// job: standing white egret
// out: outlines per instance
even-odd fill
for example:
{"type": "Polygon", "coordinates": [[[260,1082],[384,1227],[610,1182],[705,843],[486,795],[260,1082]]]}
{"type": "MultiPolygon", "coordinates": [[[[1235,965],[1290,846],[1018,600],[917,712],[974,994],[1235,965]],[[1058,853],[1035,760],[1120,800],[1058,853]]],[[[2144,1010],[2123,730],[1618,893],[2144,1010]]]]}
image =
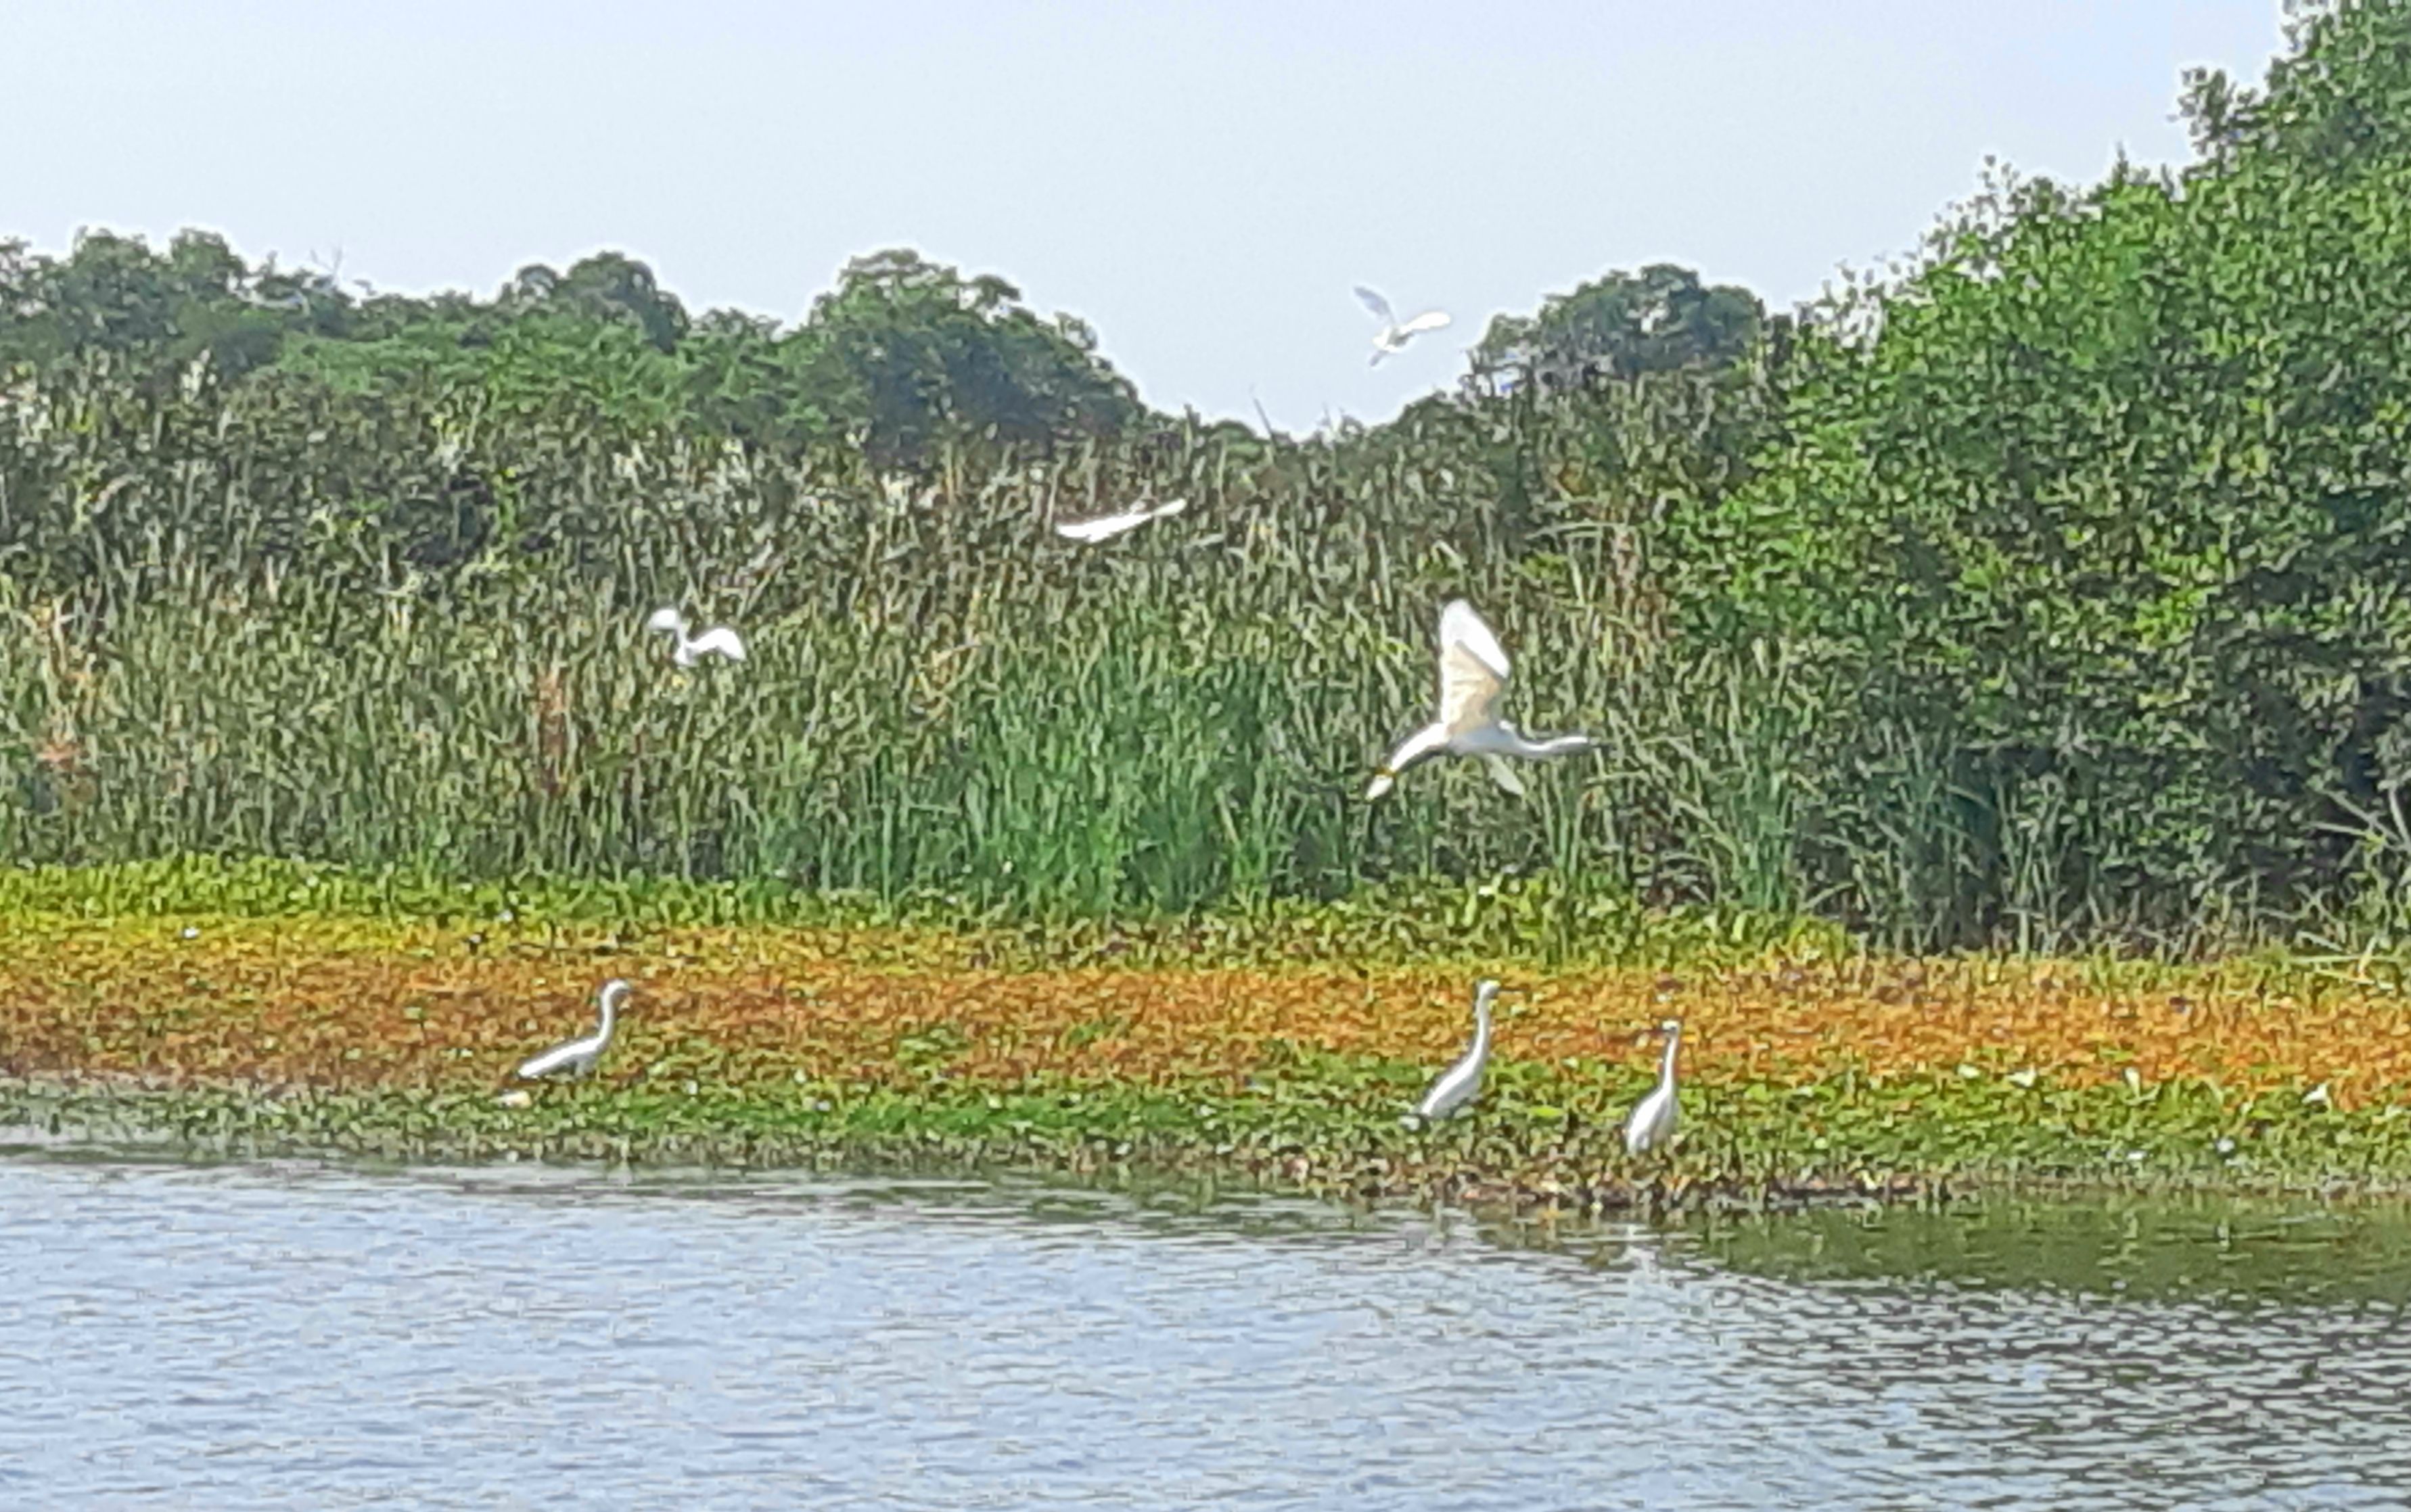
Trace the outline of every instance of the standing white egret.
{"type": "Polygon", "coordinates": [[[667,632],[675,637],[671,659],[679,668],[692,668],[704,654],[716,653],[741,663],[747,654],[741,639],[734,629],[723,625],[706,630],[702,635],[689,638],[689,623],[679,609],[665,607],[653,612],[645,624],[648,630],[667,632]]]}
{"type": "Polygon", "coordinates": [[[1182,496],[1155,506],[1141,506],[1115,514],[1083,521],[1058,522],[1054,528],[1059,536],[1085,543],[1102,542],[1153,521],[1178,514],[1187,508],[1187,500],[1182,496]]]}
{"type": "Polygon", "coordinates": [[[589,1074],[609,1044],[614,1029],[617,1011],[633,989],[627,980],[615,977],[603,985],[598,995],[600,1024],[592,1034],[560,1044],[523,1062],[517,1069],[517,1075],[523,1079],[534,1079],[563,1072],[577,1078],[589,1074]]]}
{"type": "Polygon", "coordinates": [[[1593,748],[1598,743],[1586,734],[1527,737],[1497,713],[1510,673],[1509,660],[1493,632],[1468,602],[1459,598],[1445,605],[1439,623],[1439,683],[1437,719],[1403,741],[1369,782],[1365,797],[1374,800],[1391,789],[1398,774],[1414,764],[1442,753],[1483,757],[1498,786],[1520,797],[1525,789],[1505,758],[1551,759],[1593,748]]]}
{"type": "Polygon", "coordinates": [[[1446,327],[1452,316],[1441,311],[1428,311],[1402,323],[1397,320],[1391,305],[1381,293],[1358,285],[1354,291],[1366,307],[1382,324],[1373,337],[1374,351],[1369,365],[1378,365],[1384,356],[1399,352],[1415,334],[1446,327]]]}
{"type": "Polygon", "coordinates": [[[1502,986],[1497,980],[1484,978],[1477,983],[1474,1004],[1475,1036],[1464,1055],[1434,1081],[1414,1109],[1414,1115],[1426,1123],[1445,1118],[1478,1096],[1490,1048],[1492,1006],[1502,986]]]}
{"type": "Polygon", "coordinates": [[[1675,1066],[1681,1026],[1679,1020],[1666,1020],[1659,1026],[1666,1036],[1659,1079],[1655,1089],[1634,1108],[1625,1125],[1625,1143],[1629,1154],[1638,1154],[1665,1144],[1677,1131],[1679,1113],[1675,1066]]]}

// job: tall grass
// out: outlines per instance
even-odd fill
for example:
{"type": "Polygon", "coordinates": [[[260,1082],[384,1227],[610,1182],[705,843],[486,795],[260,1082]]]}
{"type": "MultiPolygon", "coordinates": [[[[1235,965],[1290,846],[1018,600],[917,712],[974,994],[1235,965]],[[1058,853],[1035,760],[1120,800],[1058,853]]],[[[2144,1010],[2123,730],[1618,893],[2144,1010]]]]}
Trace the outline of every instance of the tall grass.
{"type": "Polygon", "coordinates": [[[204,372],[176,392],[135,402],[103,378],[18,389],[0,442],[12,500],[38,500],[48,557],[78,570],[0,586],[0,857],[25,863],[88,863],[198,853],[277,856],[462,875],[767,876],[889,898],[935,889],[1045,915],[1191,910],[1206,903],[1336,897],[1371,878],[1549,871],[1616,890],[1659,882],[1707,898],[1717,869],[1659,867],[1633,852],[1637,814],[1676,815],[1724,779],[1684,751],[1684,699],[1661,680],[1613,500],[1502,497],[1494,477],[1415,447],[1277,445],[1205,433],[1044,459],[968,458],[914,479],[758,459],[677,436],[462,425],[441,395],[364,418],[311,395],[218,394],[204,372]],[[1457,592],[1476,598],[1517,656],[1515,713],[1531,727],[1611,730],[1611,756],[1536,771],[1532,803],[1507,802],[1476,768],[1434,767],[1377,809],[1358,800],[1368,766],[1430,707],[1437,608],[1457,592]],[[677,671],[642,616],[666,602],[747,633],[750,660],[677,671]],[[1066,545],[1048,522],[1180,492],[1191,512],[1099,550],[1066,545]],[[453,521],[427,502],[461,494],[461,477],[511,490],[453,521]]]}
{"type": "MultiPolygon", "coordinates": [[[[1428,404],[1383,431],[1299,442],[1199,425],[1042,456],[963,450],[915,477],[873,475],[851,453],[778,459],[597,414],[493,417],[456,390],[351,397],[270,381],[223,390],[204,368],[165,391],[94,368],[0,389],[0,855],[17,864],[97,864],[195,854],[275,857],[462,878],[737,879],[1065,918],[1331,899],[1393,879],[1550,876],[1535,925],[1560,946],[1640,904],[1709,903],[1755,917],[1825,911],[1905,947],[1995,942],[2048,949],[2118,936],[2123,924],[2081,817],[2039,790],[1986,787],[1929,731],[1834,750],[1849,691],[1821,685],[1792,648],[1670,642],[1650,581],[1651,521],[1721,484],[1702,433],[1763,374],[1688,375],[1546,401],[1428,404]],[[1529,800],[1505,799],[1474,763],[1435,763],[1378,806],[1359,798],[1367,768],[1430,709],[1437,609],[1461,593],[1483,608],[1516,661],[1512,714],[1528,728],[1596,731],[1601,753],[1528,770],[1529,800]],[[665,602],[747,634],[750,660],[677,671],[642,619],[665,602]],[[1099,549],[1059,541],[1050,522],[1178,493],[1191,510],[1099,549]]],[[[2217,924],[2231,934],[2265,925],[2247,901],[2217,924]]]]}
{"type": "MultiPolygon", "coordinates": [[[[203,852],[272,855],[460,873],[766,875],[890,896],[937,887],[1043,911],[1183,910],[1216,900],[1338,895],[1362,877],[1556,868],[1630,879],[1616,830],[1623,804],[1587,797],[1640,779],[1610,764],[1536,771],[1533,804],[1507,802],[1475,769],[1431,768],[1378,810],[1357,800],[1366,770],[1432,698],[1427,605],[1381,609],[1347,595],[1289,606],[1244,558],[1168,540],[1133,544],[1104,583],[1073,562],[963,613],[825,618],[803,610],[748,623],[750,660],[678,671],[639,626],[644,600],[534,597],[504,605],[384,604],[368,612],[316,584],[131,604],[92,638],[50,605],[13,604],[0,658],[0,746],[7,755],[0,853],[25,862],[100,861],[203,852]]],[[[1525,618],[1492,605],[1525,662],[1518,704],[1543,727],[1628,723],[1638,663],[1605,626],[1525,618]]]]}

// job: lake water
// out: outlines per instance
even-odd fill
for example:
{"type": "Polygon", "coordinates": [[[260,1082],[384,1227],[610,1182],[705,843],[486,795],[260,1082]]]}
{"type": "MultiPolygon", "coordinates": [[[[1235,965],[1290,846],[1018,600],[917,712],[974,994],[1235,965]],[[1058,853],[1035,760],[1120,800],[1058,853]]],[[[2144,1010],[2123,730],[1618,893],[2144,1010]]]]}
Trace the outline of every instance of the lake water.
{"type": "Polygon", "coordinates": [[[2399,1211],[2186,1206],[1994,1206],[1972,1215],[1830,1213],[1672,1229],[1488,1230],[1464,1215],[1359,1214],[1296,1201],[1132,1196],[1008,1182],[645,1175],[523,1167],[369,1171],[302,1165],[178,1166],[21,1151],[0,1157],[0,1505],[916,1507],[2401,1507],[2411,1504],[2411,1226],[2399,1211]]]}

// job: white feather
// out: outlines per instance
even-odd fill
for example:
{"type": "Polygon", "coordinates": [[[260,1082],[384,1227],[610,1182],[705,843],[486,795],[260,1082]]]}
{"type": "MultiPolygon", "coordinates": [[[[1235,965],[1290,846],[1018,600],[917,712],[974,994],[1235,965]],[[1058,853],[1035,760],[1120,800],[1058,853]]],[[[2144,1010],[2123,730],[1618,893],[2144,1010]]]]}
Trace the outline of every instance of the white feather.
{"type": "Polygon", "coordinates": [[[1466,599],[1451,600],[1443,609],[1439,626],[1439,678],[1438,721],[1453,737],[1498,722],[1498,707],[1511,675],[1511,663],[1494,633],[1466,599]]]}

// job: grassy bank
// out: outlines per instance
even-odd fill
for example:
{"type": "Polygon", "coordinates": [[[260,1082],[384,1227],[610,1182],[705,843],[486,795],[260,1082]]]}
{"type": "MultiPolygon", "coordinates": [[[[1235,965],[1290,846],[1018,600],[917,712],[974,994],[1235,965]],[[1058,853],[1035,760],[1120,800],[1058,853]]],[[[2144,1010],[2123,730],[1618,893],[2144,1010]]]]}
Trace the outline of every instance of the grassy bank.
{"type": "Polygon", "coordinates": [[[1873,958],[1815,932],[1746,939],[1698,919],[1616,960],[1452,953],[1444,929],[1395,927],[1387,951],[1372,917],[1332,915],[1062,932],[876,917],[824,902],[824,917],[682,923],[709,894],[587,893],[499,898],[323,876],[293,901],[251,871],[218,874],[218,890],[149,873],[13,874],[0,890],[0,1122],[241,1152],[328,1151],[402,1158],[568,1157],[779,1164],[993,1163],[1076,1172],[1118,1167],[1214,1174],[1328,1194],[1515,1196],[1581,1207],[1869,1192],[1897,1195],[2034,1182],[2411,1188],[2411,1018],[2393,992],[2269,959],[2183,969],[2109,961],[1873,958]],[[1473,1115],[1425,1133],[1397,1116],[1464,1042],[1469,977],[1486,969],[1533,989],[1501,1023],[1488,1092],[1473,1115]],[[523,1107],[499,1099],[519,1057],[583,1027],[595,984],[616,974],[638,986],[618,1045],[592,1082],[537,1088],[523,1107]],[[1649,1026],[1672,1013],[1686,1020],[1685,1141],[1670,1158],[1625,1156],[1617,1123],[1654,1075],[1649,1026]]]}

